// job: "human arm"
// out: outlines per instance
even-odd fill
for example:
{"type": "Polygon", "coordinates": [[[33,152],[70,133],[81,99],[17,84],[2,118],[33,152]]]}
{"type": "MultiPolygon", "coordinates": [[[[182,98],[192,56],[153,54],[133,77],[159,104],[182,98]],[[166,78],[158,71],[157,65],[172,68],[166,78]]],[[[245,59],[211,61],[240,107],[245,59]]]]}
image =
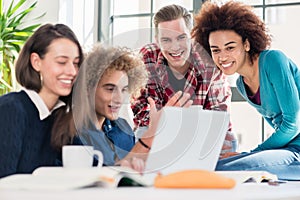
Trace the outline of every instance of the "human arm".
{"type": "MultiPolygon", "coordinates": [[[[232,95],[230,87],[226,77],[220,70],[216,70],[216,72],[212,77],[210,84],[210,86],[207,93],[204,105],[204,109],[223,111],[231,112],[230,111],[231,97],[232,95]]],[[[225,138],[220,156],[223,157],[225,156],[224,153],[237,151],[237,140],[233,132],[232,131],[232,125],[230,121],[229,124],[225,138]]]]}
{"type": "Polygon", "coordinates": [[[220,159],[228,158],[234,156],[241,154],[238,152],[226,152],[222,154],[221,154],[219,158],[220,159]]]}
{"type": "MultiPolygon", "coordinates": [[[[204,80],[208,83],[203,85],[203,89],[205,92],[205,88],[208,88],[205,100],[203,107],[204,109],[213,110],[226,111],[230,112],[230,108],[232,93],[226,75],[223,74],[220,70],[216,69],[214,74],[211,76],[205,75],[208,77],[206,78],[211,77],[211,80],[204,80]]],[[[205,76],[204,79],[206,79],[205,76]]]]}
{"type": "Polygon", "coordinates": [[[300,75],[298,67],[293,63],[280,51],[270,51],[264,56],[260,58],[260,69],[265,73],[261,75],[261,98],[263,109],[266,111],[261,113],[275,130],[270,137],[257,147],[254,151],[259,150],[274,149],[281,148],[292,142],[293,139],[298,136],[300,129],[300,123],[299,114],[300,110],[299,89],[300,75]]]}
{"type": "MultiPolygon", "coordinates": [[[[148,99],[150,106],[150,122],[149,127],[143,135],[143,136],[135,145],[126,157],[119,162],[120,165],[124,166],[128,166],[140,172],[142,172],[144,168],[144,163],[146,160],[149,152],[151,148],[152,142],[155,136],[156,130],[157,129],[161,112],[156,109],[156,106],[154,101],[152,98],[148,98],[148,99]]],[[[190,96],[188,93],[184,93],[183,96],[181,91],[180,91],[176,93],[175,93],[173,97],[169,100],[165,106],[190,107],[188,106],[192,105],[192,100],[190,100],[190,96]]]]}
{"type": "Polygon", "coordinates": [[[0,136],[1,137],[0,144],[1,148],[0,155],[0,177],[6,176],[17,172],[17,168],[19,164],[19,160],[22,152],[22,146],[25,127],[26,129],[25,122],[26,118],[25,118],[23,113],[21,107],[16,103],[17,101],[7,98],[11,96],[1,97],[0,104],[0,136]]]}
{"type": "Polygon", "coordinates": [[[159,47],[155,44],[146,44],[140,51],[141,57],[145,65],[149,75],[147,83],[144,89],[142,89],[139,97],[135,98],[131,106],[134,116],[133,120],[136,127],[145,127],[149,126],[149,114],[150,108],[148,103],[147,98],[150,97],[155,101],[156,107],[157,109],[161,109],[167,102],[170,95],[170,91],[166,91],[166,86],[162,83],[166,82],[167,72],[166,72],[164,63],[162,63],[163,56],[161,54],[159,47]]]}
{"type": "Polygon", "coordinates": [[[140,96],[138,98],[134,99],[134,103],[132,103],[131,107],[133,114],[133,120],[135,128],[139,128],[148,127],[149,125],[149,121],[150,115],[149,117],[150,107],[147,98],[150,97],[152,98],[153,95],[150,95],[147,86],[146,88],[141,90],[140,96]]]}

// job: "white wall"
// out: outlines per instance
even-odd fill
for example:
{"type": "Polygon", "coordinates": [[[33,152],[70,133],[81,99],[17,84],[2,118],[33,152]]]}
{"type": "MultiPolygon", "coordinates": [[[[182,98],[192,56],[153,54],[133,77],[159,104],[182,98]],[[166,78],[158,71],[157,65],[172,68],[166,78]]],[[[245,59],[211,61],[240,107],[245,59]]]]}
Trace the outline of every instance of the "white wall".
{"type": "MultiPolygon", "coordinates": [[[[36,9],[33,10],[25,19],[26,23],[24,25],[40,23],[42,24],[49,23],[55,24],[56,23],[63,23],[69,26],[74,32],[77,36],[80,42],[84,48],[88,48],[97,41],[97,15],[96,13],[98,5],[98,0],[80,0],[76,1],[72,0],[27,0],[24,4],[24,8],[28,7],[36,1],[37,1],[36,9]],[[41,19],[34,19],[37,17],[42,15],[44,12],[45,14],[41,19]]],[[[4,8],[7,8],[12,1],[13,0],[5,0],[4,8]]]]}
{"type": "MultiPolygon", "coordinates": [[[[37,16],[41,14],[42,13],[46,12],[46,15],[40,19],[40,22],[43,23],[57,23],[59,20],[59,0],[39,0],[37,3],[37,9],[33,10],[32,15],[33,16],[37,16]]],[[[27,0],[26,4],[27,3],[30,2],[34,2],[34,0],[27,0]]]]}
{"type": "Polygon", "coordinates": [[[300,6],[292,6],[283,8],[281,7],[269,9],[268,8],[266,12],[268,13],[267,18],[267,24],[271,34],[272,34],[273,38],[272,44],[272,48],[281,50],[289,57],[299,66],[300,66],[299,48],[300,44],[300,37],[299,39],[300,31],[299,20],[300,10],[300,6]]]}
{"type": "Polygon", "coordinates": [[[236,135],[238,139],[239,143],[239,146],[238,151],[242,152],[251,150],[257,147],[257,145],[261,143],[262,139],[262,118],[260,114],[251,106],[246,102],[232,102],[231,107],[231,120],[233,127],[233,131],[236,135]]]}
{"type": "MultiPolygon", "coordinates": [[[[38,23],[55,23],[59,21],[59,14],[58,16],[59,8],[59,0],[40,0],[38,1],[37,2],[36,9],[33,10],[28,16],[25,20],[28,20],[28,23],[33,23],[31,22],[38,23]],[[46,15],[42,17],[43,18],[36,20],[32,20],[35,18],[39,16],[46,12],[46,15]]],[[[34,0],[27,0],[24,4],[24,9],[25,7],[27,8],[28,7],[36,1],[34,0]]],[[[4,8],[6,11],[6,9],[12,1],[13,0],[5,0],[4,3],[4,8]]],[[[17,2],[16,0],[15,3],[17,2]]],[[[20,10],[22,9],[21,7],[20,10]]]]}

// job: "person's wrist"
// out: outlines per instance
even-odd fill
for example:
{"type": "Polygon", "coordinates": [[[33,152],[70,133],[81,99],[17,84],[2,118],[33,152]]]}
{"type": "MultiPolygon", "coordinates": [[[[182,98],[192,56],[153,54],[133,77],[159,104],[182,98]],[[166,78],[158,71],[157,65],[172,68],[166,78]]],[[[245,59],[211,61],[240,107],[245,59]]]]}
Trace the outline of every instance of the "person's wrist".
{"type": "Polygon", "coordinates": [[[145,141],[146,139],[139,138],[138,141],[143,147],[149,150],[151,150],[151,145],[149,144],[145,141]]]}

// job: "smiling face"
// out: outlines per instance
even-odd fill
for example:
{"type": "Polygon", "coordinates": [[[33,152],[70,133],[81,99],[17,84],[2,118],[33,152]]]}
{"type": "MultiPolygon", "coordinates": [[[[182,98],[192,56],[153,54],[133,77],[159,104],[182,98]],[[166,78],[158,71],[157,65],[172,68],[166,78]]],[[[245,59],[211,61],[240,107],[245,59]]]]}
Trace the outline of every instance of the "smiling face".
{"type": "Polygon", "coordinates": [[[128,98],[129,93],[128,92],[128,77],[126,72],[113,69],[105,72],[100,80],[96,89],[95,100],[95,105],[96,113],[101,126],[105,118],[112,120],[116,120],[119,116],[119,111],[121,106],[124,102],[124,100],[128,98]]]}
{"type": "Polygon", "coordinates": [[[40,73],[42,83],[42,87],[39,95],[46,101],[49,99],[57,99],[61,96],[66,96],[70,94],[73,84],[78,73],[79,67],[78,65],[79,61],[79,51],[78,47],[75,43],[68,39],[63,38],[53,40],[47,49],[47,53],[42,58],[36,53],[31,53],[31,62],[34,69],[40,73]]]}
{"type": "Polygon", "coordinates": [[[247,53],[250,49],[249,41],[242,43],[242,37],[235,32],[228,30],[223,31],[217,31],[210,33],[209,38],[209,43],[211,51],[212,57],[216,65],[227,75],[231,75],[235,73],[235,72],[240,73],[246,66],[250,65],[249,57],[247,53]]]}
{"type": "Polygon", "coordinates": [[[187,60],[189,57],[191,48],[190,31],[187,27],[183,18],[180,18],[175,20],[162,22],[158,24],[158,33],[156,39],[162,51],[163,56],[167,59],[169,67],[183,74],[185,73],[189,65],[187,60]]]}

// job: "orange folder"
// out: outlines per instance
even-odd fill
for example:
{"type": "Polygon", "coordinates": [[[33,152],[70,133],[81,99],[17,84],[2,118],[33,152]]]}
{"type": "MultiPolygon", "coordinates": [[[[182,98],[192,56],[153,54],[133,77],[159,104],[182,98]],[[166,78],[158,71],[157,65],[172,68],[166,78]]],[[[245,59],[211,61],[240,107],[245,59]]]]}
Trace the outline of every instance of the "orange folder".
{"type": "Polygon", "coordinates": [[[154,181],[154,187],[159,188],[192,188],[197,189],[195,188],[210,189],[229,189],[233,188],[236,184],[235,180],[230,178],[225,177],[214,172],[203,170],[185,170],[177,172],[168,174],[169,175],[164,175],[158,174],[154,181]]]}

